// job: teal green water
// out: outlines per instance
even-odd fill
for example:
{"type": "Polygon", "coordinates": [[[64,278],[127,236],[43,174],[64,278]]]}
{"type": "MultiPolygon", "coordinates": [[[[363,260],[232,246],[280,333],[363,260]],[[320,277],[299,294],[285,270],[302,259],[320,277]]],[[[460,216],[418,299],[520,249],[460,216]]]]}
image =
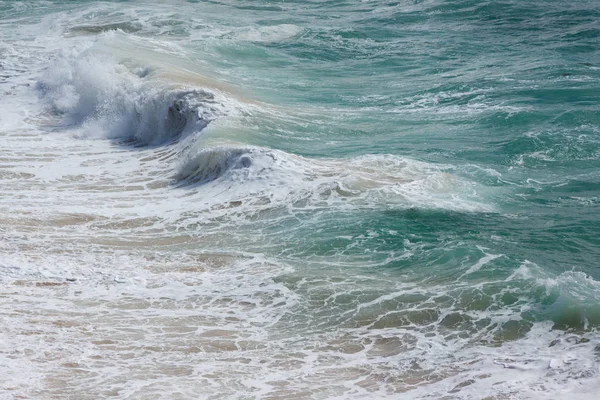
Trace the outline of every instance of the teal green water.
{"type": "MultiPolygon", "coordinates": [[[[284,249],[283,254],[298,263],[315,257],[324,263],[332,255],[352,265],[374,264],[378,273],[422,279],[438,283],[459,278],[467,265],[482,257],[480,247],[493,254],[503,254],[468,279],[478,282],[509,275],[527,260],[554,277],[568,271],[580,271],[599,280],[600,235],[599,229],[600,113],[598,107],[600,88],[600,9],[592,2],[478,2],[474,1],[424,2],[344,2],[213,3],[208,9],[213,20],[228,26],[233,19],[261,28],[288,23],[302,28],[288,40],[249,44],[220,38],[191,45],[211,66],[254,97],[290,108],[290,119],[258,121],[250,143],[311,157],[348,157],[365,154],[394,154],[451,166],[452,173],[485,186],[485,200],[494,206],[495,213],[466,213],[441,210],[391,209],[363,210],[349,214],[323,209],[328,215],[275,226],[269,236],[295,243],[294,250],[284,249]],[[356,237],[369,230],[377,234],[352,247],[337,235],[356,237]],[[417,248],[410,258],[401,258],[410,249],[402,240],[417,248]]],[[[590,293],[590,304],[572,305],[589,309],[594,325],[600,323],[597,293],[590,293]]],[[[562,315],[550,317],[573,328],[583,326],[579,316],[562,315]]],[[[541,310],[554,301],[537,299],[541,310]]]]}
{"type": "MultiPolygon", "coordinates": [[[[213,252],[266,260],[265,265],[284,265],[249,295],[258,310],[248,326],[266,326],[265,341],[324,357],[340,343],[321,346],[325,337],[365,348],[385,336],[391,344],[366,352],[361,368],[377,370],[369,377],[383,386],[350,377],[342,398],[364,395],[396,395],[410,387],[415,398],[484,398],[516,398],[522,387],[534,388],[521,398],[534,398],[544,391],[563,396],[562,389],[585,378],[597,379],[600,306],[600,6],[596,1],[344,0],[312,1],[212,1],[35,2],[0,1],[0,72],[6,100],[17,77],[30,72],[29,87],[43,103],[49,97],[54,117],[67,115],[51,134],[85,131],[84,137],[108,136],[118,157],[140,157],[139,178],[169,177],[131,202],[125,220],[155,219],[120,233],[133,241],[186,236],[190,241],[163,249],[147,248],[145,256],[184,258],[195,252],[213,252]],[[144,107],[162,98],[160,75],[197,89],[214,90],[244,104],[239,113],[211,109],[208,127],[176,129],[181,141],[142,140],[162,119],[144,126],[144,107]],[[463,382],[421,393],[417,389],[469,370],[469,359],[491,374],[502,388],[463,382]],[[553,376],[552,346],[566,334],[576,338],[563,354],[586,353],[582,369],[571,370],[567,361],[553,376]],[[539,360],[539,376],[528,381],[504,377],[486,362],[493,359],[496,366],[514,361],[526,371],[539,360]],[[121,68],[76,64],[88,58],[102,61],[107,54],[133,78],[121,79],[121,68]],[[291,297],[280,304],[264,293],[274,284],[291,297]],[[137,147],[122,143],[122,138],[139,140],[137,147]],[[67,63],[46,67],[62,57],[67,63]],[[131,107],[133,118],[120,111],[131,107]],[[474,384],[472,393],[459,389],[474,384]],[[45,39],[59,37],[51,46],[45,39]],[[235,149],[221,152],[219,145],[235,149]]],[[[328,386],[296,373],[289,394],[308,386],[322,389],[297,398],[334,398],[328,386]]],[[[132,185],[115,165],[101,167],[104,175],[132,185]]],[[[115,233],[91,222],[88,233],[103,238],[115,233]]],[[[173,99],[165,95],[167,105],[150,113],[172,112],[173,99]]],[[[6,247],[4,254],[14,254],[16,247],[6,247]]],[[[18,209],[6,202],[6,213],[18,209]]],[[[282,395],[274,389],[261,394],[282,395]]]]}

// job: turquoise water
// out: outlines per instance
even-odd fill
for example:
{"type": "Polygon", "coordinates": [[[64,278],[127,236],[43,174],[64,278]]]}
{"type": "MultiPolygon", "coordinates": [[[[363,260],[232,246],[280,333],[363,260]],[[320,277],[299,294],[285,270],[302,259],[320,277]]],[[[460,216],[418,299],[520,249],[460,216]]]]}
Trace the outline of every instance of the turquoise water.
{"type": "Polygon", "coordinates": [[[0,2],[0,93],[1,175],[5,191],[0,203],[0,279],[8,345],[0,348],[6,371],[16,371],[0,390],[10,395],[148,398],[158,395],[174,398],[584,398],[598,386],[600,306],[600,7],[594,1],[246,1],[0,2]],[[59,344],[73,349],[60,356],[31,357],[30,351],[50,353],[59,344]],[[73,312],[94,321],[94,328],[79,329],[73,312]],[[36,342],[30,332],[39,330],[56,339],[36,342]],[[61,301],[41,307],[50,296],[61,301]],[[94,339],[85,349],[77,343],[94,339]]]}

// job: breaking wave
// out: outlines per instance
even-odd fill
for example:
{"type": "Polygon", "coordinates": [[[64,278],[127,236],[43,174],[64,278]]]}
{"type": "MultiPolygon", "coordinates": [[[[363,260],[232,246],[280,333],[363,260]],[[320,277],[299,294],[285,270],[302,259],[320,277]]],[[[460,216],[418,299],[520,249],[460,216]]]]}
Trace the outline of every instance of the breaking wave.
{"type": "Polygon", "coordinates": [[[121,139],[143,145],[154,145],[172,141],[180,137],[183,133],[200,131],[216,118],[226,113],[225,106],[220,102],[219,95],[199,88],[180,87],[152,78],[152,71],[149,67],[132,70],[122,64],[93,55],[72,53],[61,56],[49,67],[36,86],[52,115],[59,117],[61,125],[74,129],[79,136],[99,138],[121,139]]]}
{"type": "Polygon", "coordinates": [[[200,184],[204,193],[218,189],[218,198],[223,201],[239,201],[250,204],[265,204],[297,207],[326,206],[333,202],[356,207],[402,207],[439,208],[460,211],[490,212],[495,211],[492,206],[483,202],[474,183],[462,179],[452,174],[451,167],[434,165],[394,155],[367,155],[353,158],[335,159],[323,159],[307,158],[278,150],[247,146],[217,146],[191,150],[175,176],[177,185],[197,188],[200,184]]]}

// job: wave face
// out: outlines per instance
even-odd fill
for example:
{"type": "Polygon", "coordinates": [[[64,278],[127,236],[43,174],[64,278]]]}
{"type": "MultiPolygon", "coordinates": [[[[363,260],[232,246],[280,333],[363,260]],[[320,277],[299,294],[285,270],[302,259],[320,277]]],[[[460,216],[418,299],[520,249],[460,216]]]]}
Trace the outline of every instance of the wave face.
{"type": "Polygon", "coordinates": [[[598,10],[591,2],[475,1],[254,2],[245,0],[201,2],[71,2],[65,1],[0,2],[0,330],[0,398],[76,398],[438,399],[595,399],[599,381],[600,311],[600,183],[598,10]]]}

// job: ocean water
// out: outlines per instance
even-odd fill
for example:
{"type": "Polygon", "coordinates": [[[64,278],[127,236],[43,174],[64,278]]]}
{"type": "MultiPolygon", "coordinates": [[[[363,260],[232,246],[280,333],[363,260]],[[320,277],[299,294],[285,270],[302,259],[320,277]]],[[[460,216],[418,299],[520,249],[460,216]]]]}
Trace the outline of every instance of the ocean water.
{"type": "Polygon", "coordinates": [[[0,399],[595,399],[600,386],[600,7],[597,1],[350,0],[274,1],[240,0],[184,1],[0,1],[0,399]]]}

